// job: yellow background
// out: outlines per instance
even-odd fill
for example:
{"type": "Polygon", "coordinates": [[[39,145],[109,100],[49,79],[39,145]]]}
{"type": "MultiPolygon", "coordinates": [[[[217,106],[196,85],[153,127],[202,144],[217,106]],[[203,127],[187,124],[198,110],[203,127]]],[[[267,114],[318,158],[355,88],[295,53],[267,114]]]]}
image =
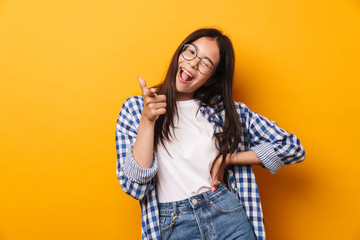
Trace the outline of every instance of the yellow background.
{"type": "Polygon", "coordinates": [[[115,124],[122,102],[129,96],[141,93],[136,77],[141,75],[150,86],[162,80],[172,55],[179,43],[192,31],[200,27],[217,26],[232,38],[236,54],[236,69],[234,91],[236,100],[245,102],[251,109],[276,121],[282,127],[298,135],[307,151],[306,162],[281,169],[275,176],[255,166],[263,205],[268,239],[280,240],[297,239],[360,239],[359,202],[360,162],[359,151],[360,2],[355,0],[334,1],[290,0],[176,1],[67,0],[47,1],[1,0],[0,5],[0,195],[0,240],[35,239],[140,239],[140,210],[137,202],[122,191],[116,177],[115,124]]]}

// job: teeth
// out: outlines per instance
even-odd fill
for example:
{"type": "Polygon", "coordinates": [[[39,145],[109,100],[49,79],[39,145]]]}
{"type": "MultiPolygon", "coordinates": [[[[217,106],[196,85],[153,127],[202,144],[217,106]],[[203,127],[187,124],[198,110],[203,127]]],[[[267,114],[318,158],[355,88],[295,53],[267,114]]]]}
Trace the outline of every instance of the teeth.
{"type": "Polygon", "coordinates": [[[192,78],[193,76],[183,68],[182,69],[186,74],[192,78]]]}

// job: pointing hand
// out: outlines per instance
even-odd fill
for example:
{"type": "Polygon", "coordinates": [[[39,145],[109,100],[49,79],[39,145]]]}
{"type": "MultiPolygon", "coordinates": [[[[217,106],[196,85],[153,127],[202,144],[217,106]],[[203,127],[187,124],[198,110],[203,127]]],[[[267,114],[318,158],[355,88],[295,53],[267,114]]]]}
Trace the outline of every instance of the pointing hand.
{"type": "Polygon", "coordinates": [[[157,95],[156,90],[153,88],[148,89],[148,88],[144,79],[138,76],[138,80],[144,96],[144,106],[142,116],[142,118],[145,117],[145,119],[151,122],[155,122],[158,118],[161,115],[166,113],[166,96],[164,95],[157,95]]]}

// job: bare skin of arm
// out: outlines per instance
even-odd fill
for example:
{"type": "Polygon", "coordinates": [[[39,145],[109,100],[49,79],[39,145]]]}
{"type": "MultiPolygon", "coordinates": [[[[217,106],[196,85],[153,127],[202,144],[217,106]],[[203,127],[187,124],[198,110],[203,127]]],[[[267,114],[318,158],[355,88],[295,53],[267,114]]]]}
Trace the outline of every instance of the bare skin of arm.
{"type": "Polygon", "coordinates": [[[142,115],[140,121],[137,138],[133,150],[133,154],[134,158],[141,168],[151,168],[152,164],[153,157],[154,141],[154,129],[155,123],[159,116],[166,113],[166,95],[157,95],[154,88],[148,89],[146,83],[143,79],[139,77],[138,80],[144,96],[144,105],[142,115]]]}
{"type": "Polygon", "coordinates": [[[240,152],[232,154],[227,156],[226,163],[224,167],[220,169],[221,162],[222,160],[222,156],[219,156],[213,163],[211,171],[212,182],[211,187],[211,191],[215,191],[218,185],[219,181],[224,184],[224,171],[227,166],[232,164],[245,165],[262,165],[261,161],[256,155],[253,151],[246,151],[244,152],[240,152]]]}

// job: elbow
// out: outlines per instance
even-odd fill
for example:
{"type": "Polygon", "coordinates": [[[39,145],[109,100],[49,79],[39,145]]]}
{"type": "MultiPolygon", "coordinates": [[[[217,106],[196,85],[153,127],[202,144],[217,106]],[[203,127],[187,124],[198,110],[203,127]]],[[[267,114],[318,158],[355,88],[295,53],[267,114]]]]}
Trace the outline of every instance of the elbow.
{"type": "Polygon", "coordinates": [[[301,153],[299,157],[299,162],[301,162],[305,160],[306,156],[305,150],[302,146],[302,149],[301,153]]]}
{"type": "Polygon", "coordinates": [[[299,163],[305,160],[306,155],[305,150],[305,149],[298,138],[297,138],[295,142],[292,146],[295,151],[293,153],[293,158],[295,159],[295,163],[299,163]]]}
{"type": "Polygon", "coordinates": [[[305,160],[306,155],[305,150],[302,144],[299,142],[298,148],[299,148],[298,154],[299,162],[301,162],[305,160]]]}
{"type": "Polygon", "coordinates": [[[128,195],[137,200],[140,200],[145,196],[143,195],[136,194],[136,191],[132,190],[125,184],[121,184],[121,187],[124,192],[128,195]]]}
{"type": "Polygon", "coordinates": [[[142,200],[147,194],[150,188],[151,190],[152,186],[153,185],[144,184],[140,184],[132,181],[126,177],[124,176],[118,176],[119,181],[122,189],[126,194],[137,200],[142,200]]]}
{"type": "Polygon", "coordinates": [[[304,150],[303,146],[300,145],[298,148],[297,152],[296,153],[295,155],[294,153],[293,160],[294,158],[293,163],[299,163],[304,161],[306,156],[305,149],[304,150]]]}
{"type": "Polygon", "coordinates": [[[142,197],[136,194],[135,195],[136,191],[134,187],[133,184],[130,183],[128,178],[124,176],[122,172],[118,171],[117,172],[117,177],[120,184],[122,190],[128,195],[136,199],[136,200],[140,200],[141,198],[142,197]]]}

